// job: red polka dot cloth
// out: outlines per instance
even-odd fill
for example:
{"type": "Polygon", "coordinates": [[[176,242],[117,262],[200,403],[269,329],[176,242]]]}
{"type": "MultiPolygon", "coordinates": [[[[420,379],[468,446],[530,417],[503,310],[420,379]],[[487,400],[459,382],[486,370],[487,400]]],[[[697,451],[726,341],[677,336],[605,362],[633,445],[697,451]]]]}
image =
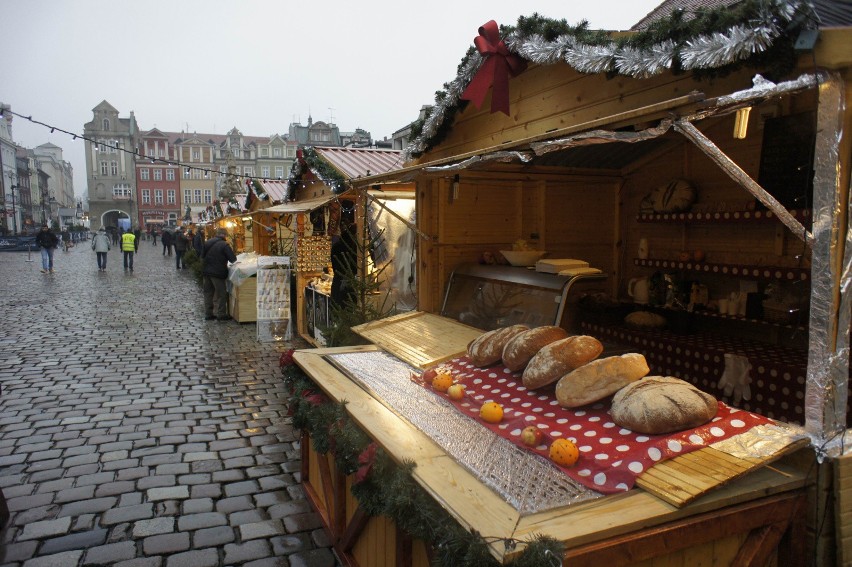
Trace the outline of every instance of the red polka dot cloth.
{"type": "MultiPolygon", "coordinates": [[[[523,386],[520,373],[513,373],[501,365],[482,369],[476,367],[464,356],[439,365],[449,370],[455,381],[465,385],[465,397],[458,401],[451,401],[458,410],[513,443],[547,458],[550,441],[561,437],[570,439],[578,446],[580,457],[573,467],[561,469],[570,477],[584,486],[605,494],[627,491],[633,487],[636,477],[658,462],[705,447],[711,444],[745,432],[757,425],[772,423],[768,418],[733,408],[721,402],[716,416],[710,423],[697,428],[665,435],[642,435],[620,427],[611,421],[608,411],[610,399],[574,410],[559,407],[553,387],[532,391],[523,386]],[[505,418],[498,424],[489,424],[478,417],[481,404],[492,400],[502,405],[505,418]],[[534,448],[525,446],[521,441],[521,430],[530,425],[537,426],[544,434],[544,443],[534,448]]],[[[414,381],[431,390],[431,384],[416,375],[414,381]]],[[[449,399],[448,395],[432,390],[435,394],[449,399]]]]}

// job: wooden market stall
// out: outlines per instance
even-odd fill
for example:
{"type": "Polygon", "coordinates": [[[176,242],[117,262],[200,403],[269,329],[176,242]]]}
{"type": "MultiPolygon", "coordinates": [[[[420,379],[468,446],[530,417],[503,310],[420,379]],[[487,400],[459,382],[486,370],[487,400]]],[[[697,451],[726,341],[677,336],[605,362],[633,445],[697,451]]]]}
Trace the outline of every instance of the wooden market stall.
{"type": "MultiPolygon", "coordinates": [[[[554,259],[582,259],[604,276],[594,287],[563,298],[566,316],[557,321],[572,333],[596,336],[609,346],[643,353],[655,374],[678,376],[733,406],[800,428],[827,464],[812,465],[814,451],[792,441],[760,458],[689,453],[644,470],[630,491],[542,512],[521,513],[493,490],[494,478],[472,472],[444,447],[335,360],[336,355],[364,350],[300,351],[296,361],[332,400],[346,400],[348,413],[396,462],[414,461],[413,478],[464,527],[484,535],[496,560],[508,563],[519,551],[503,544],[538,532],[565,543],[564,564],[663,565],[726,564],[761,565],[846,563],[852,559],[851,517],[842,507],[849,467],[842,440],[850,435],[848,364],[850,248],[848,231],[852,117],[852,29],[847,21],[838,27],[809,28],[793,12],[810,10],[805,4],[759,3],[723,8],[741,19],[725,28],[700,28],[693,38],[640,35],[636,44],[589,42],[584,30],[535,18],[523,20],[508,38],[507,91],[494,94],[489,75],[480,109],[460,98],[485,73],[501,72],[476,52],[466,60],[409,148],[411,158],[402,169],[357,180],[355,188],[415,181],[419,240],[417,269],[418,313],[360,329],[377,347],[417,369],[463,354],[467,343],[486,329],[522,322],[531,311],[506,307],[529,284],[531,267],[497,266],[487,278],[470,269],[524,243],[554,259]],[[446,310],[451,280],[460,271],[498,293],[469,309],[476,316],[489,309],[501,311],[489,327],[464,325],[465,318],[446,310]],[[734,359],[751,365],[735,380],[722,380],[734,359]],[[720,49],[728,42],[743,49],[720,49]]],[[[413,542],[387,519],[365,517],[350,491],[353,480],[335,471],[333,455],[316,453],[305,437],[303,479],[343,560],[351,565],[426,565],[430,542],[413,542]]],[[[486,25],[476,43],[498,43],[486,25]]]]}
{"type": "MultiPolygon", "coordinates": [[[[298,334],[314,345],[323,343],[321,327],[330,323],[330,256],[332,243],[338,237],[341,214],[346,210],[360,223],[365,218],[363,209],[373,207],[371,203],[379,203],[378,207],[389,210],[388,201],[400,199],[413,203],[413,187],[404,184],[395,186],[393,191],[369,197],[370,189],[365,187],[361,196],[350,189],[353,180],[374,173],[389,171],[401,163],[401,151],[356,148],[306,147],[299,150],[297,165],[286,182],[256,182],[257,192],[272,199],[255,198],[250,201],[248,217],[256,253],[293,257],[294,280],[293,291],[298,334]]],[[[391,210],[390,215],[400,216],[391,210]]]]}

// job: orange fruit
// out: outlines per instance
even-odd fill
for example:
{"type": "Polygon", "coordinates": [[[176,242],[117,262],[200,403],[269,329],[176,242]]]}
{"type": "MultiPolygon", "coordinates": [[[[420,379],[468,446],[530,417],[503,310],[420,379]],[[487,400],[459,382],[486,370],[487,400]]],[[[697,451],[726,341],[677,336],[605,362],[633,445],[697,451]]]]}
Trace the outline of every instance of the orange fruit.
{"type": "Polygon", "coordinates": [[[486,402],[481,406],[480,413],[480,417],[486,422],[494,424],[502,422],[503,416],[503,409],[501,405],[495,402],[486,402]]]}
{"type": "Polygon", "coordinates": [[[432,381],[431,385],[434,390],[442,392],[446,392],[453,383],[453,379],[451,375],[445,372],[439,371],[435,376],[432,381]]]}
{"type": "Polygon", "coordinates": [[[561,466],[569,467],[574,465],[577,461],[579,457],[579,452],[575,444],[569,439],[560,438],[553,441],[550,447],[549,452],[550,459],[561,466]]]}
{"type": "Polygon", "coordinates": [[[465,386],[460,383],[455,383],[448,388],[447,393],[449,398],[456,401],[460,400],[464,397],[465,393],[465,386]]]}

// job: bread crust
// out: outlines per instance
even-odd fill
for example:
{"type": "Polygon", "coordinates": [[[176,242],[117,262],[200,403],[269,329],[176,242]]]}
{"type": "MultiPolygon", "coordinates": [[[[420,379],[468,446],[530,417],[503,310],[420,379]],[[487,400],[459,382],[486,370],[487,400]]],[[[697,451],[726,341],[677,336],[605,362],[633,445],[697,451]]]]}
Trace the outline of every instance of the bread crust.
{"type": "Polygon", "coordinates": [[[709,422],[716,414],[718,409],[718,401],[710,394],[702,391],[689,383],[674,377],[649,376],[623,387],[614,397],[610,413],[615,424],[636,432],[650,434],[662,434],[694,428],[709,422]]]}
{"type": "Polygon", "coordinates": [[[566,338],[568,334],[566,330],[557,326],[541,326],[526,331],[515,336],[506,343],[502,355],[502,360],[505,367],[512,371],[522,370],[539,350],[550,343],[566,338]]]}
{"type": "Polygon", "coordinates": [[[572,336],[550,343],[539,350],[529,362],[522,376],[524,386],[531,389],[541,388],[556,381],[569,372],[593,360],[603,352],[603,344],[594,337],[583,335],[578,336],[572,336]]]}
{"type": "Polygon", "coordinates": [[[556,385],[556,396],[559,403],[562,407],[573,408],[589,404],[610,396],[629,384],[647,375],[650,370],[644,356],[637,353],[630,353],[619,356],[615,356],[594,360],[563,376],[556,385]]]}
{"type": "Polygon", "coordinates": [[[486,332],[475,339],[468,345],[467,354],[473,364],[478,367],[486,367],[501,361],[503,350],[507,342],[516,335],[530,329],[525,325],[514,325],[507,327],[501,328],[486,332]]]}

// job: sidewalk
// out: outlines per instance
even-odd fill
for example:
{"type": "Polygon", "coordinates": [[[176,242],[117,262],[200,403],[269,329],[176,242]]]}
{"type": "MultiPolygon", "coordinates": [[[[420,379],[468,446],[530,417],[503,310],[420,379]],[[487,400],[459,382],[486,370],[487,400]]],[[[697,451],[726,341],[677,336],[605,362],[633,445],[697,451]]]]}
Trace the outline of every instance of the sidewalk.
{"type": "Polygon", "coordinates": [[[114,246],[108,257],[108,271],[100,274],[88,241],[67,251],[55,251],[55,274],[41,274],[40,254],[0,252],[0,308],[3,315],[0,343],[0,482],[12,515],[0,541],[0,565],[28,567],[110,565],[125,567],[198,567],[232,565],[251,567],[335,566],[335,561],[317,515],[311,511],[299,484],[300,446],[286,413],[277,355],[288,347],[305,348],[301,339],[289,344],[258,344],[254,325],[203,320],[202,292],[189,270],[176,271],[173,257],[162,256],[162,246],[142,241],[132,274],[123,272],[121,254],[114,246]]]}

